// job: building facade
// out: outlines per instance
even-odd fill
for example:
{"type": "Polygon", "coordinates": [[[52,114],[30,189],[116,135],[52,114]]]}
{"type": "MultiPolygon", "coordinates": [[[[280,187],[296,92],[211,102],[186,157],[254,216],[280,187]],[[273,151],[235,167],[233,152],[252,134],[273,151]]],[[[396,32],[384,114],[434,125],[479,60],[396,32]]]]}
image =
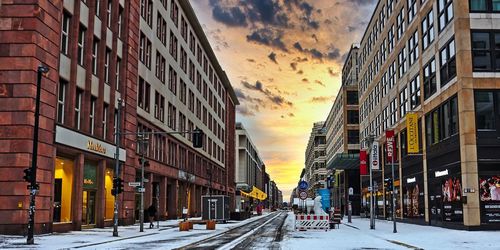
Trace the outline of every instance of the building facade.
{"type": "Polygon", "coordinates": [[[30,166],[33,138],[33,112],[36,84],[36,70],[38,65],[46,65],[51,70],[42,77],[41,113],[40,120],[37,181],[41,187],[37,196],[35,233],[61,232],[89,227],[104,227],[112,224],[114,197],[111,193],[115,162],[115,128],[120,124],[120,176],[125,182],[125,192],[118,195],[120,224],[132,224],[138,220],[139,202],[136,190],[126,184],[140,180],[140,158],[143,154],[146,160],[145,208],[156,201],[160,219],[182,217],[182,207],[188,208],[190,216],[201,213],[200,196],[209,192],[234,196],[234,169],[234,143],[228,136],[234,136],[234,111],[238,101],[228,80],[218,63],[188,1],[125,1],[121,0],[83,1],[35,1],[29,4],[12,2],[2,4],[0,10],[3,28],[0,32],[0,45],[6,53],[1,61],[0,82],[2,122],[0,126],[2,145],[6,145],[0,153],[0,164],[4,189],[0,193],[1,214],[0,234],[24,234],[28,218],[29,194],[23,179],[23,170],[30,166]],[[174,135],[166,133],[195,130],[201,128],[206,135],[202,149],[193,149],[189,134],[174,135]],[[138,145],[136,132],[162,132],[148,137],[147,143],[138,145]],[[190,77],[196,71],[199,82],[190,77]],[[184,69],[189,60],[189,70],[184,69]],[[119,108],[120,99],[124,105],[119,108]]]}
{"type": "Polygon", "coordinates": [[[347,211],[348,201],[352,201],[353,214],[359,214],[360,208],[359,162],[359,113],[357,80],[359,71],[357,61],[359,44],[353,44],[346,58],[342,72],[342,84],[331,109],[325,122],[326,138],[326,165],[329,170],[330,182],[332,205],[341,209],[341,212],[347,211]],[[350,187],[354,191],[351,196],[348,192],[350,187]]]}
{"type": "MultiPolygon", "coordinates": [[[[454,0],[400,1],[384,0],[379,1],[362,39],[359,53],[360,133],[361,141],[372,134],[380,144],[381,170],[374,171],[374,179],[380,189],[376,194],[376,214],[383,218],[391,215],[390,202],[391,191],[382,187],[385,178],[392,178],[397,192],[397,205],[395,211],[398,218],[404,221],[455,228],[500,228],[498,191],[499,159],[500,142],[497,137],[499,120],[498,95],[499,89],[494,47],[496,43],[495,36],[500,28],[500,19],[495,12],[498,6],[492,1],[460,1],[454,0]],[[390,164],[386,163],[385,130],[395,130],[397,144],[396,175],[392,177],[390,164]],[[407,128],[408,113],[417,114],[417,130],[407,128]]],[[[362,189],[367,192],[367,182],[363,180],[362,189]]],[[[370,196],[364,195],[366,202],[370,196]]]]}
{"type": "Polygon", "coordinates": [[[315,197],[317,193],[318,189],[326,188],[326,182],[325,182],[327,173],[326,164],[326,130],[324,127],[325,122],[317,122],[313,124],[313,125],[305,153],[305,170],[304,174],[303,179],[309,183],[309,197],[315,197]]]}

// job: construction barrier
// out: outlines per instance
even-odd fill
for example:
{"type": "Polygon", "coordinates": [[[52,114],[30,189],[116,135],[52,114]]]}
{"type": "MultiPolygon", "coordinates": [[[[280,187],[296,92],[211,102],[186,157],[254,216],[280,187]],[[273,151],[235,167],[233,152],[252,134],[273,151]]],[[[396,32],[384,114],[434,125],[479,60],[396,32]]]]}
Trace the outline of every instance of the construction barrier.
{"type": "Polygon", "coordinates": [[[309,229],[312,230],[327,230],[330,228],[329,223],[329,216],[327,215],[296,215],[295,218],[295,230],[297,230],[304,231],[309,229]]]}

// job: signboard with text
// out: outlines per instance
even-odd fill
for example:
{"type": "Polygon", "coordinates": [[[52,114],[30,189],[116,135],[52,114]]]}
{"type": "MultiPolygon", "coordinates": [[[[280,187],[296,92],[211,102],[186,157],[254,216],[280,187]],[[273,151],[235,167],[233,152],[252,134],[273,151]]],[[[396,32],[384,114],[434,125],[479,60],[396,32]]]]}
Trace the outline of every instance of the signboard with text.
{"type": "Polygon", "coordinates": [[[367,154],[366,150],[360,150],[360,175],[368,175],[367,166],[367,154]]]}
{"type": "Polygon", "coordinates": [[[407,113],[406,117],[407,133],[407,150],[408,154],[414,154],[419,153],[419,148],[418,127],[418,115],[415,113],[407,113]]]}
{"type": "Polygon", "coordinates": [[[371,163],[371,166],[372,170],[378,170],[380,169],[379,162],[379,144],[376,140],[375,142],[373,142],[371,149],[370,159],[371,163]]]}
{"type": "Polygon", "coordinates": [[[393,154],[395,154],[394,150],[395,148],[395,144],[394,131],[392,130],[387,130],[386,133],[386,148],[387,158],[387,162],[391,162],[395,161],[396,156],[393,154]]]}

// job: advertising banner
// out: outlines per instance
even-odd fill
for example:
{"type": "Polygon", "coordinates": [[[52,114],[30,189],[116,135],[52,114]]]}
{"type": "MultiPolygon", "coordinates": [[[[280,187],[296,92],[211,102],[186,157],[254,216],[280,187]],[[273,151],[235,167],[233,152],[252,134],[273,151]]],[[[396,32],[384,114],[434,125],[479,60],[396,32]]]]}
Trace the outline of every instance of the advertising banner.
{"type": "Polygon", "coordinates": [[[481,210],[481,221],[484,223],[500,223],[500,176],[484,176],[479,179],[479,186],[481,210]]]}
{"type": "Polygon", "coordinates": [[[367,166],[367,154],[366,150],[360,150],[360,175],[368,175],[367,166]]]}
{"type": "Polygon", "coordinates": [[[406,115],[407,135],[407,150],[408,154],[414,154],[419,153],[419,149],[418,128],[418,115],[415,113],[407,113],[406,115]]]}
{"type": "Polygon", "coordinates": [[[379,158],[379,144],[376,140],[372,145],[370,157],[371,162],[371,166],[372,170],[378,170],[380,169],[379,158]]]}
{"type": "Polygon", "coordinates": [[[450,177],[445,179],[441,182],[443,209],[443,217],[444,221],[451,221],[458,222],[463,221],[463,205],[461,199],[462,193],[462,189],[461,182],[459,177],[450,177]]]}
{"type": "Polygon", "coordinates": [[[386,143],[387,161],[385,162],[391,163],[394,159],[394,162],[396,157],[394,156],[395,152],[394,153],[395,146],[394,131],[392,130],[387,130],[386,133],[386,143]]]}
{"type": "Polygon", "coordinates": [[[320,197],[321,195],[321,202],[323,210],[326,212],[330,210],[330,190],[328,189],[318,189],[318,193],[320,197]]]}

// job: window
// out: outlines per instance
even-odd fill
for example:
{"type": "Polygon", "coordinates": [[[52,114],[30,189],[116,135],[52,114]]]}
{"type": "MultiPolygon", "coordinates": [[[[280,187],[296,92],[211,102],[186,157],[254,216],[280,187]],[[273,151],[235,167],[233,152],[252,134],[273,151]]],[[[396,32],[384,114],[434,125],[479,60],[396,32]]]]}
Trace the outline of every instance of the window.
{"type": "Polygon", "coordinates": [[[400,113],[400,118],[403,118],[407,112],[408,110],[408,98],[407,87],[403,87],[403,88],[399,95],[400,113]]]}
{"type": "Polygon", "coordinates": [[[89,118],[89,131],[91,135],[94,135],[95,131],[95,116],[96,100],[97,100],[96,98],[92,96],[91,99],[90,105],[89,118]]]}
{"type": "Polygon", "coordinates": [[[494,97],[493,92],[479,91],[475,91],[475,100],[476,122],[476,130],[495,130],[495,118],[494,101],[494,97]]]}
{"type": "Polygon", "coordinates": [[[400,12],[397,17],[397,39],[399,40],[402,38],[405,31],[405,24],[404,15],[405,11],[404,10],[404,6],[400,11],[400,12]]]}
{"type": "Polygon", "coordinates": [[[180,101],[184,104],[186,104],[186,96],[187,94],[186,89],[187,87],[185,82],[181,79],[180,82],[180,90],[179,97],[180,101]]]}
{"type": "Polygon", "coordinates": [[[158,79],[163,83],[165,82],[165,76],[166,60],[161,54],[159,51],[157,51],[156,56],[156,63],[155,74],[158,79]]]}
{"type": "Polygon", "coordinates": [[[109,84],[110,80],[110,63],[111,51],[108,49],[106,49],[105,60],[104,66],[105,76],[105,83],[108,84],[109,84]]]}
{"type": "Polygon", "coordinates": [[[79,89],[77,89],[75,103],[75,108],[74,123],[74,127],[78,130],[80,130],[81,126],[81,109],[82,101],[83,91],[79,89]]]}
{"type": "Polygon", "coordinates": [[[108,108],[108,107],[107,103],[106,105],[105,103],[103,106],[103,116],[102,120],[103,134],[103,139],[105,139],[106,141],[108,132],[107,125],[108,108]]]}
{"type": "Polygon", "coordinates": [[[473,31],[471,35],[472,39],[472,46],[473,68],[474,71],[487,71],[491,72],[496,71],[500,71],[500,32],[473,31]]]}
{"type": "Polygon", "coordinates": [[[173,21],[176,27],[178,26],[178,16],[179,8],[177,4],[176,5],[175,0],[171,0],[170,16],[172,21],[173,21]]]}
{"type": "Polygon", "coordinates": [[[408,42],[409,58],[409,63],[410,67],[414,62],[416,62],[419,56],[418,41],[419,41],[418,36],[418,30],[415,30],[415,31],[411,37],[410,37],[408,42]]]}
{"type": "Polygon", "coordinates": [[[452,78],[456,76],[456,68],[455,51],[456,53],[455,46],[455,42],[453,37],[440,51],[440,72],[441,76],[440,78],[441,82],[441,86],[443,86],[447,84],[452,78]]]}
{"type": "Polygon", "coordinates": [[[186,43],[188,40],[188,26],[186,21],[184,17],[182,15],[181,17],[181,35],[186,43]]]}
{"type": "Polygon", "coordinates": [[[408,4],[408,24],[410,24],[413,20],[416,15],[417,11],[417,1],[415,0],[407,0],[408,4]]]}
{"type": "Polygon", "coordinates": [[[58,110],[57,117],[57,122],[61,124],[64,124],[65,112],[66,92],[66,88],[68,84],[65,80],[61,79],[60,78],[58,93],[58,103],[57,112],[58,110]]]}
{"type": "Polygon", "coordinates": [[[65,12],[64,11],[63,18],[61,25],[62,25],[61,32],[61,44],[60,49],[62,54],[68,55],[69,53],[69,40],[70,26],[71,16],[65,12]]]}
{"type": "Polygon", "coordinates": [[[387,18],[389,19],[391,15],[394,8],[394,2],[398,0],[387,0],[387,18]]]}
{"type": "Polygon", "coordinates": [[[347,91],[347,104],[350,105],[357,105],[359,100],[358,99],[358,92],[356,91],[347,91]]]}
{"type": "Polygon", "coordinates": [[[168,103],[168,124],[167,124],[171,129],[175,130],[176,128],[176,107],[170,103],[168,103]]]}
{"type": "Polygon", "coordinates": [[[407,58],[406,51],[406,47],[403,47],[399,53],[398,56],[398,77],[400,78],[406,73],[407,69],[406,58],[407,58]]]}
{"type": "Polygon", "coordinates": [[[153,1],[151,0],[141,0],[141,16],[151,28],[152,25],[152,17],[153,1]]]}
{"type": "Polygon", "coordinates": [[[138,94],[138,106],[144,110],[148,112],[149,112],[150,100],[150,84],[145,81],[144,79],[140,78],[139,77],[138,94]]]}
{"type": "Polygon", "coordinates": [[[393,51],[394,47],[394,25],[392,25],[389,30],[388,33],[388,50],[389,54],[393,51]]]}
{"type": "Polygon", "coordinates": [[[120,71],[121,61],[118,57],[116,63],[116,65],[115,78],[116,76],[115,83],[115,87],[116,91],[121,91],[119,90],[120,84],[120,71]]]}
{"type": "Polygon", "coordinates": [[[164,113],[165,99],[159,92],[155,91],[155,98],[154,113],[154,117],[159,120],[163,122],[164,120],[164,113]]]}
{"type": "Polygon", "coordinates": [[[186,73],[187,71],[187,54],[183,47],[181,45],[180,54],[180,66],[182,70],[186,73]]]}
{"type": "Polygon", "coordinates": [[[189,39],[189,45],[190,49],[194,56],[195,53],[196,43],[196,38],[193,32],[191,31],[188,33],[190,34],[189,39]]]}
{"type": "Polygon", "coordinates": [[[98,73],[98,57],[99,43],[99,39],[96,38],[98,37],[94,37],[92,52],[92,73],[95,75],[99,74],[98,73]]]}
{"type": "Polygon", "coordinates": [[[162,43],[162,44],[166,45],[167,39],[167,24],[165,20],[162,16],[160,12],[157,12],[157,27],[156,34],[158,38],[162,43]]]}
{"type": "Polygon", "coordinates": [[[422,24],[422,42],[423,50],[425,50],[434,40],[434,35],[433,16],[433,10],[430,10],[427,14],[427,15],[423,17],[422,24]]]}
{"type": "Polygon", "coordinates": [[[470,0],[470,11],[473,12],[499,12],[500,10],[500,1],[498,0],[470,0]]]}
{"type": "Polygon", "coordinates": [[[170,65],[169,68],[169,73],[168,86],[170,91],[175,95],[176,95],[177,91],[177,73],[170,65]]]}
{"type": "Polygon", "coordinates": [[[359,124],[359,111],[357,110],[347,110],[347,118],[348,124],[359,124]]]}
{"type": "Polygon", "coordinates": [[[116,108],[114,111],[113,129],[114,134],[113,138],[113,142],[116,143],[117,136],[117,132],[118,116],[118,111],[116,108]]]}
{"type": "Polygon", "coordinates": [[[176,60],[177,60],[177,44],[178,40],[177,38],[171,30],[170,35],[170,37],[169,52],[172,57],[176,60]]]}
{"type": "Polygon", "coordinates": [[[147,37],[141,32],[140,37],[139,57],[140,61],[148,68],[152,67],[151,66],[151,51],[152,47],[151,43],[147,37]]]}
{"type": "Polygon", "coordinates": [[[84,56],[85,38],[85,34],[86,30],[84,26],[80,24],[79,30],[78,41],[77,61],[78,64],[82,66],[84,65],[84,56]]]}
{"type": "Polygon", "coordinates": [[[390,104],[390,126],[394,125],[397,121],[397,97],[393,99],[390,104]]]}
{"type": "Polygon", "coordinates": [[[425,121],[426,119],[426,141],[427,145],[431,145],[435,144],[452,136],[458,134],[458,118],[457,101],[457,97],[455,96],[443,103],[439,107],[432,111],[426,114],[425,121]]]}
{"type": "Polygon", "coordinates": [[[420,105],[420,98],[421,94],[420,89],[420,81],[418,73],[411,81],[410,84],[410,106],[411,110],[415,109],[416,107],[420,105]]]}
{"type": "Polygon", "coordinates": [[[424,75],[423,79],[424,83],[424,99],[426,100],[433,94],[437,91],[436,72],[436,67],[435,60],[433,57],[424,67],[423,71],[424,75]]]}
{"type": "Polygon", "coordinates": [[[348,143],[351,144],[359,144],[359,130],[350,130],[346,131],[348,132],[348,143]]]}
{"type": "Polygon", "coordinates": [[[107,13],[107,27],[111,28],[112,14],[112,0],[108,0],[108,3],[106,11],[107,13]]]}
{"type": "Polygon", "coordinates": [[[439,31],[442,31],[453,18],[454,15],[453,10],[453,0],[439,0],[437,1],[438,11],[438,17],[439,31]]]}
{"type": "Polygon", "coordinates": [[[118,37],[120,38],[122,37],[122,33],[123,17],[123,9],[120,5],[118,15],[118,28],[117,26],[118,37]]]}
{"type": "Polygon", "coordinates": [[[100,1],[102,0],[95,0],[95,15],[98,17],[100,17],[100,1]]]}

